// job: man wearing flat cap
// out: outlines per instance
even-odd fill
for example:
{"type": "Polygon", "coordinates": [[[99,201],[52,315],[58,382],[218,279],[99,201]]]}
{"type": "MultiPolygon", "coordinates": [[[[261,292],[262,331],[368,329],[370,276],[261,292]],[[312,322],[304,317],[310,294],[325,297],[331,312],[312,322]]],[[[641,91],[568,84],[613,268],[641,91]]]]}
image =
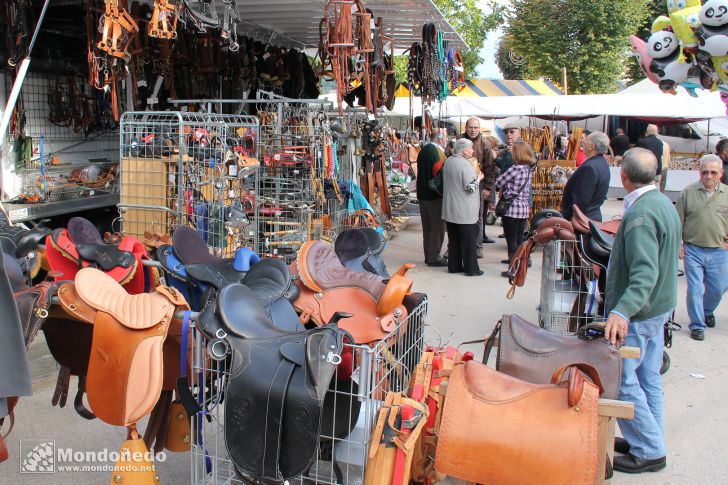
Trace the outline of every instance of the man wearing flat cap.
{"type": "Polygon", "coordinates": [[[521,134],[520,127],[514,123],[508,123],[504,128],[506,146],[495,160],[495,165],[499,168],[500,173],[504,173],[513,163],[512,150],[515,142],[520,139],[521,134]]]}

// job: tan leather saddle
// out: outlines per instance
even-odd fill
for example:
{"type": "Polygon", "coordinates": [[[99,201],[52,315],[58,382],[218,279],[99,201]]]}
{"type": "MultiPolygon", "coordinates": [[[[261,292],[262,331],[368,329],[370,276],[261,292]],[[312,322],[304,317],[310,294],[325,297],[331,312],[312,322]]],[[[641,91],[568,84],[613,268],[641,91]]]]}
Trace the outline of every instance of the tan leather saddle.
{"type": "Polygon", "coordinates": [[[531,384],[491,369],[475,360],[455,364],[449,380],[435,460],[436,470],[449,476],[476,483],[491,484],[587,485],[595,482],[598,465],[598,399],[601,386],[598,375],[594,369],[583,364],[575,364],[559,369],[554,373],[551,384],[531,384]]]}
{"type": "Polygon", "coordinates": [[[295,280],[301,291],[294,303],[297,311],[301,312],[301,323],[312,321],[318,325],[325,325],[337,311],[350,313],[354,316],[340,322],[340,327],[349,332],[357,344],[365,344],[381,340],[397,326],[407,315],[407,311],[403,304],[404,299],[410,292],[413,281],[405,276],[413,264],[404,264],[388,281],[375,274],[352,271],[342,265],[333,248],[327,244],[320,241],[309,241],[302,246],[296,261],[290,265],[292,273],[297,276],[295,280]]]}
{"type": "Polygon", "coordinates": [[[545,330],[525,320],[517,315],[503,315],[486,342],[482,363],[486,364],[496,338],[499,334],[496,370],[525,381],[538,384],[546,384],[550,382],[553,372],[565,365],[575,362],[582,362],[590,365],[597,370],[604,386],[604,397],[610,399],[618,399],[621,377],[621,361],[618,348],[612,345],[602,337],[589,339],[574,335],[559,335],[545,330]]]}
{"type": "Polygon", "coordinates": [[[164,380],[163,346],[177,307],[187,308],[186,302],[175,288],[159,286],[154,293],[130,295],[112,277],[94,268],[84,268],[76,274],[75,287],[78,297],[75,316],[94,325],[87,380],[88,400],[94,414],[102,420],[112,425],[132,427],[152,410],[160,396],[164,380]]]}

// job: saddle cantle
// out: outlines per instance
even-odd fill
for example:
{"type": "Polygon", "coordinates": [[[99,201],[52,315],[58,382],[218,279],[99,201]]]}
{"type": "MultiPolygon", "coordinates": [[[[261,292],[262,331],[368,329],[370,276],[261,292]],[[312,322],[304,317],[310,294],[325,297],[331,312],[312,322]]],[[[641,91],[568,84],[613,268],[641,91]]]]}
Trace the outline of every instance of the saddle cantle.
{"type": "Polygon", "coordinates": [[[448,383],[435,460],[435,470],[450,476],[475,483],[560,485],[564,484],[585,485],[594,483],[597,473],[598,398],[601,385],[595,370],[581,363],[556,370],[552,378],[552,384],[531,384],[493,370],[478,362],[469,361],[455,365],[448,383]],[[590,382],[582,371],[586,372],[594,383],[590,382]]]}
{"type": "Polygon", "coordinates": [[[487,340],[482,363],[486,364],[496,336],[500,335],[499,339],[496,366],[498,371],[528,382],[539,384],[549,383],[553,373],[556,369],[573,362],[582,362],[596,368],[605,387],[603,397],[610,399],[618,399],[621,376],[621,362],[618,349],[602,338],[590,339],[581,338],[575,335],[557,335],[530,323],[517,315],[504,315],[487,340]]]}
{"type": "Polygon", "coordinates": [[[397,324],[405,318],[408,312],[402,302],[410,292],[412,281],[406,277],[406,272],[415,265],[405,264],[387,282],[381,277],[373,274],[353,271],[343,266],[330,246],[320,241],[309,241],[303,245],[295,262],[290,265],[292,272],[297,275],[296,284],[300,290],[300,294],[293,304],[300,313],[301,323],[312,321],[319,325],[326,323],[338,310],[353,314],[353,317],[341,322],[341,327],[351,334],[357,344],[368,344],[380,340],[396,328],[397,324]]]}
{"type": "Polygon", "coordinates": [[[133,426],[150,412],[159,398],[162,388],[164,376],[162,348],[175,311],[178,306],[186,307],[186,303],[179,293],[172,288],[159,286],[154,293],[130,295],[112,277],[101,271],[93,268],[83,268],[76,274],[75,288],[79,298],[89,307],[96,310],[93,321],[94,326],[87,381],[88,401],[95,415],[107,423],[119,426],[133,426]]]}
{"type": "Polygon", "coordinates": [[[303,474],[312,465],[318,447],[321,413],[324,397],[341,357],[344,333],[335,324],[291,334],[276,328],[251,290],[237,283],[226,287],[220,292],[217,305],[221,318],[229,332],[226,339],[233,353],[225,403],[225,444],[238,473],[261,479],[286,480],[303,474]],[[237,308],[246,308],[244,313],[237,312],[237,308]]]}

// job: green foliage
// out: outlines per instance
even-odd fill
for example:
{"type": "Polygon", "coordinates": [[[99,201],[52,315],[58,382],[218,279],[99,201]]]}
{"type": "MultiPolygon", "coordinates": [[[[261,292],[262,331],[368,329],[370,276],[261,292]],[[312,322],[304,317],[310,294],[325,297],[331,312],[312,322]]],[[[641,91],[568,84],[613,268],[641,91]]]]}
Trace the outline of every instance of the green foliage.
{"type": "Polygon", "coordinates": [[[604,93],[615,91],[615,81],[622,78],[627,60],[630,55],[629,38],[644,22],[649,12],[646,7],[652,0],[614,0],[607,2],[600,0],[513,0],[506,34],[514,54],[523,58],[526,71],[533,77],[545,77],[555,82],[561,82],[561,67],[568,67],[569,94],[604,93]]]}
{"type": "Polygon", "coordinates": [[[511,40],[508,36],[503,36],[499,43],[496,55],[496,62],[502,74],[504,79],[529,79],[527,67],[524,58],[516,55],[511,46],[511,40]]]}
{"type": "MultiPolygon", "coordinates": [[[[665,0],[648,0],[646,8],[648,12],[642,24],[633,34],[645,40],[649,37],[651,25],[654,19],[660,15],[665,15],[667,11],[665,0]]],[[[639,64],[633,56],[627,62],[625,73],[625,77],[627,82],[631,84],[640,81],[646,77],[639,64]]]]}
{"type": "Polygon", "coordinates": [[[503,7],[491,0],[486,3],[486,10],[490,13],[486,13],[478,7],[478,0],[434,0],[435,4],[440,10],[451,25],[463,38],[468,47],[467,51],[461,53],[467,78],[472,78],[478,65],[482,63],[483,59],[479,54],[488,33],[496,28],[502,23],[505,11],[503,7]]]}

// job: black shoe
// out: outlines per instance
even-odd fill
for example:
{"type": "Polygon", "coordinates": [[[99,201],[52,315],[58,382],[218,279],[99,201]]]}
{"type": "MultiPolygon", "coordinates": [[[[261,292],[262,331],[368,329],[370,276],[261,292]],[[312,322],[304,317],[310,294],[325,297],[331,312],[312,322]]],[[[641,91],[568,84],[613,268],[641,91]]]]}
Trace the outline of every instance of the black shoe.
{"type": "Polygon", "coordinates": [[[712,314],[705,316],[705,325],[710,328],[714,328],[715,326],[715,316],[712,314]]]}
{"type": "Polygon", "coordinates": [[[497,237],[500,238],[505,238],[505,234],[501,234],[497,237]]]}
{"type": "Polygon", "coordinates": [[[483,270],[479,270],[473,273],[465,273],[466,276],[479,276],[484,274],[484,272],[483,270]]]}
{"type": "Polygon", "coordinates": [[[614,442],[614,451],[621,454],[625,455],[629,453],[630,447],[629,443],[623,438],[615,437],[614,442]]]}
{"type": "Polygon", "coordinates": [[[704,330],[700,329],[692,329],[690,334],[691,338],[695,340],[702,341],[704,340],[704,330]]]}
{"type": "Polygon", "coordinates": [[[432,267],[447,267],[448,265],[448,261],[444,259],[441,259],[433,263],[427,263],[427,266],[432,267]]]}
{"type": "Polygon", "coordinates": [[[502,273],[501,271],[501,276],[504,277],[509,278],[511,275],[509,271],[503,271],[502,273]]]}
{"type": "Polygon", "coordinates": [[[646,472],[655,472],[661,470],[666,467],[666,457],[663,457],[651,460],[645,460],[638,458],[633,455],[628,453],[628,454],[614,457],[613,465],[613,469],[617,471],[634,474],[646,472]]]}
{"type": "Polygon", "coordinates": [[[510,264],[510,260],[508,259],[504,259],[500,261],[502,262],[500,263],[506,264],[510,264]]]}
{"type": "Polygon", "coordinates": [[[448,273],[456,274],[457,273],[463,273],[464,270],[460,269],[462,270],[456,270],[456,271],[448,269],[448,273]]]}
{"type": "Polygon", "coordinates": [[[485,244],[489,244],[496,243],[496,241],[486,235],[484,237],[483,235],[482,242],[485,244]]]}

